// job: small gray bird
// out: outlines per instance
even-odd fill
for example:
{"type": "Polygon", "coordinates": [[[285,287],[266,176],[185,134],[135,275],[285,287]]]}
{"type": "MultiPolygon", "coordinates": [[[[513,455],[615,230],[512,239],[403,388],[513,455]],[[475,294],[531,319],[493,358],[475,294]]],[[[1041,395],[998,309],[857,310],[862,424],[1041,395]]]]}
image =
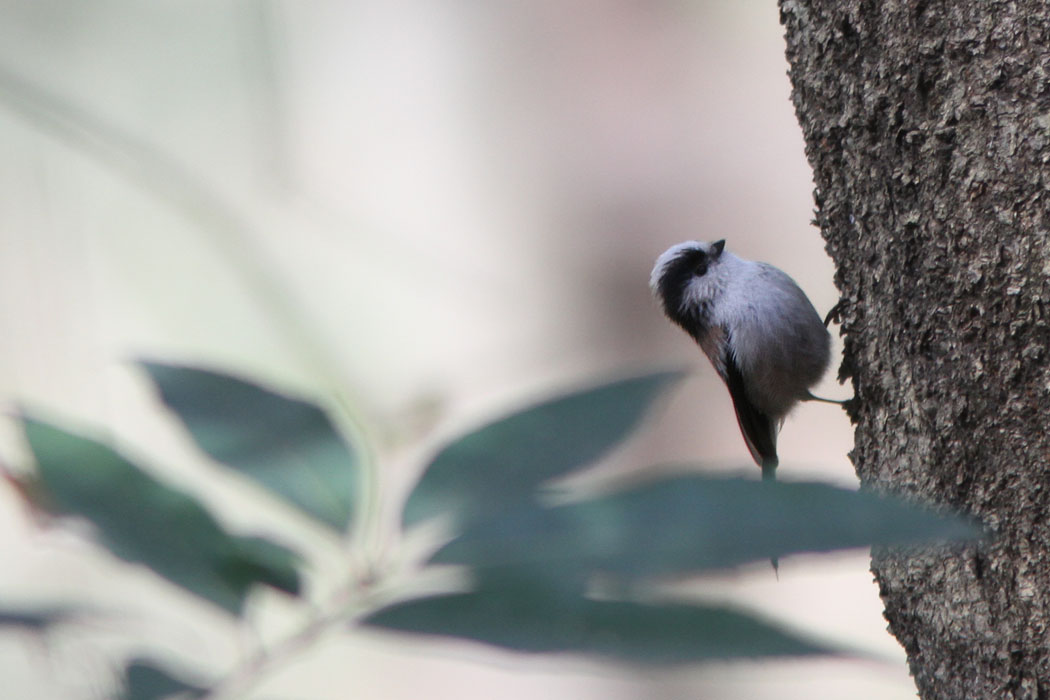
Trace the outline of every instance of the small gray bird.
{"type": "Polygon", "coordinates": [[[830,362],[830,334],[807,296],[788,275],[769,264],[744,260],[724,250],[724,239],[711,243],[689,241],[675,245],[659,256],[651,274],[650,285],[668,317],[695,339],[729,389],[740,428],[751,455],[762,470],[763,479],[773,480],[778,462],[776,444],[778,432],[784,419],[798,401],[821,400],[811,394],[809,389],[820,381],[830,362]]]}

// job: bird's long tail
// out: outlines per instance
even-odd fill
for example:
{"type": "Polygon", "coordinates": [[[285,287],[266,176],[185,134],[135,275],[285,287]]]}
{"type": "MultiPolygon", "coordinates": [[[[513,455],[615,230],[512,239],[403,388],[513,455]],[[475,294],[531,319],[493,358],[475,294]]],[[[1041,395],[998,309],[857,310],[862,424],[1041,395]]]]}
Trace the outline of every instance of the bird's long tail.
{"type": "Polygon", "coordinates": [[[762,481],[775,481],[775,475],[778,464],[778,458],[775,456],[764,459],[761,464],[762,476],[762,481]]]}
{"type": "MultiPolygon", "coordinates": [[[[764,459],[761,465],[762,473],[762,480],[765,482],[771,482],[775,481],[776,473],[776,469],[778,465],[778,460],[775,456],[770,458],[764,459]]],[[[779,564],[778,556],[770,557],[770,561],[774,571],[775,575],[779,578],[778,570],[779,564]]]]}

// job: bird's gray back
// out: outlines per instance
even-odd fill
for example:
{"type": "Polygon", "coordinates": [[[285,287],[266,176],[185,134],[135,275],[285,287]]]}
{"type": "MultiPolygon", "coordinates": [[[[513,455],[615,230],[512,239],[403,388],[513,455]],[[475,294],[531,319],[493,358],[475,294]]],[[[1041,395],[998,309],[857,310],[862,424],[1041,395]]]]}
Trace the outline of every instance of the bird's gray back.
{"type": "Polygon", "coordinates": [[[737,364],[749,381],[748,394],[758,407],[773,416],[782,418],[794,402],[806,397],[810,388],[820,380],[830,361],[830,335],[824,326],[819,315],[804,293],[787,274],[768,264],[737,259],[732,261],[732,274],[726,277],[726,288],[715,308],[715,321],[727,329],[737,364]]]}

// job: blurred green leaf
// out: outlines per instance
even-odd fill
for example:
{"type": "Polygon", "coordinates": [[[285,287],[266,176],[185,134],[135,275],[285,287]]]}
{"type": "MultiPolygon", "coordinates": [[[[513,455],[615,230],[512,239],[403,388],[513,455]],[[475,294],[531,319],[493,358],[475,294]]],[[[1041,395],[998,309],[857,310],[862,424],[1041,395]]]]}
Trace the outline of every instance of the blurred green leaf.
{"type": "Polygon", "coordinates": [[[357,491],[360,467],[358,457],[337,432],[326,413],[314,404],[280,395],[257,385],[227,375],[201,369],[142,361],[143,366],[156,385],[164,402],[182,421],[201,448],[213,458],[237,470],[321,522],[337,530],[345,530],[349,524],[357,491]]]}
{"type": "Polygon", "coordinates": [[[592,463],[625,439],[637,425],[657,396],[683,375],[677,372],[663,372],[618,381],[559,397],[493,422],[454,441],[439,452],[430,463],[406,504],[402,520],[408,525],[445,513],[469,520],[531,499],[537,486],[548,480],[592,463]]]}
{"type": "Polygon", "coordinates": [[[125,668],[125,686],[122,700],[159,700],[179,693],[179,698],[199,698],[205,694],[206,688],[196,682],[176,677],[168,671],[151,661],[143,659],[134,659],[125,668]]]}
{"type": "Polygon", "coordinates": [[[708,570],[799,552],[819,552],[872,545],[893,545],[980,537],[981,531],[971,520],[941,514],[891,498],[815,483],[765,482],[731,478],[681,476],[647,483],[589,500],[548,508],[529,504],[472,524],[433,555],[432,562],[480,567],[505,566],[529,566],[560,575],[576,570],[605,572],[630,577],[708,570]]]}
{"type": "Polygon", "coordinates": [[[295,594],[300,593],[300,581],[298,567],[301,561],[298,555],[291,550],[268,539],[257,536],[232,536],[233,552],[223,564],[222,571],[224,577],[240,586],[248,586],[258,583],[265,584],[279,590],[295,594]]]}
{"type": "Polygon", "coordinates": [[[299,594],[299,577],[292,565],[296,555],[279,545],[259,538],[230,536],[198,501],[186,493],[164,485],[107,446],[26,417],[23,421],[26,435],[38,465],[41,482],[61,510],[88,519],[96,527],[104,544],[117,556],[126,561],[143,564],[170,581],[233,613],[240,613],[250,586],[261,582],[292,594],[299,594]]]}
{"type": "Polygon", "coordinates": [[[410,600],[379,610],[364,621],[364,625],[420,634],[462,638],[521,652],[572,652],[644,664],[674,664],[728,659],[795,656],[836,653],[832,650],[738,611],[715,606],[599,600],[578,596],[556,595],[541,586],[505,581],[484,584],[475,591],[410,600]]]}

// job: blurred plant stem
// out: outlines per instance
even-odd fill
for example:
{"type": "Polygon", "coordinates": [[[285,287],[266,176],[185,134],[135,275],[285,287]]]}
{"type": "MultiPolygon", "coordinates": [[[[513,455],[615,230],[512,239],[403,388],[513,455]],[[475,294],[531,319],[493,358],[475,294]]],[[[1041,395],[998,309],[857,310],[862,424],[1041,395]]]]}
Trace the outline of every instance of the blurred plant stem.
{"type": "Polygon", "coordinates": [[[292,661],[300,654],[309,650],[321,635],[335,626],[348,624],[350,618],[342,613],[318,612],[297,630],[270,647],[261,646],[245,659],[215,685],[199,697],[203,700],[224,700],[241,697],[281,666],[292,661]]]}
{"type": "Polygon", "coordinates": [[[334,628],[348,629],[358,620],[382,605],[405,595],[418,587],[418,579],[410,582],[396,573],[367,569],[334,590],[325,603],[316,608],[302,625],[270,646],[261,644],[201,696],[200,700],[230,700],[241,697],[278,670],[312,648],[325,633],[334,628]]]}

